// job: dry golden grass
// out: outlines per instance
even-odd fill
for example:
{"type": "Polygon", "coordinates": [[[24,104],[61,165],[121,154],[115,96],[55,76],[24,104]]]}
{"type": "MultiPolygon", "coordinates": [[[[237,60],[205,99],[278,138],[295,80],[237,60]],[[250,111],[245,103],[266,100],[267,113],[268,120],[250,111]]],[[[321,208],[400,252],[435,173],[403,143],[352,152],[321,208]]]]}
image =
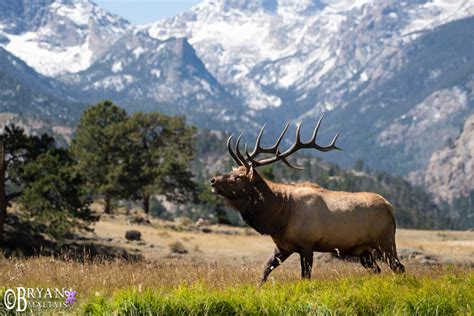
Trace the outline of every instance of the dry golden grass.
{"type": "MultiPolygon", "coordinates": [[[[80,262],[71,260],[64,260],[45,257],[24,259],[6,259],[0,260],[0,284],[4,287],[24,286],[29,287],[72,288],[78,292],[80,296],[86,297],[97,294],[110,295],[117,290],[131,288],[143,289],[150,288],[173,288],[179,285],[186,284],[203,283],[213,288],[224,288],[238,285],[255,284],[261,272],[263,262],[254,262],[250,264],[224,264],[217,261],[212,263],[194,263],[190,260],[185,258],[169,258],[158,261],[129,263],[121,260],[80,262]]],[[[313,278],[318,280],[335,279],[368,275],[357,263],[337,262],[317,263],[313,270],[313,278]]],[[[447,272],[454,275],[458,273],[472,272],[470,268],[452,267],[430,267],[414,264],[407,264],[407,275],[439,277],[447,272]]],[[[299,280],[299,268],[294,259],[275,270],[270,279],[270,283],[276,282],[280,283],[293,282],[299,280]]],[[[382,275],[392,275],[385,265],[382,275]]]]}
{"type": "MultiPolygon", "coordinates": [[[[132,225],[125,215],[117,215],[113,217],[105,217],[95,225],[95,233],[91,235],[109,246],[121,247],[131,251],[138,251],[146,258],[139,262],[128,262],[121,260],[86,260],[82,262],[61,258],[40,257],[25,259],[0,259],[0,288],[23,286],[28,287],[71,288],[78,292],[78,298],[103,297],[112,297],[117,291],[133,289],[140,291],[151,290],[159,288],[173,290],[182,285],[204,284],[211,289],[231,289],[237,286],[256,285],[264,264],[272,252],[274,246],[270,237],[249,234],[246,229],[212,225],[211,230],[219,233],[204,233],[195,228],[186,230],[181,227],[173,228],[173,224],[151,219],[151,225],[132,225]],[[142,232],[142,242],[130,242],[125,240],[125,230],[136,229],[142,232]],[[186,254],[174,254],[169,245],[177,242],[181,243],[189,253],[186,254]]],[[[474,232],[428,231],[420,231],[399,229],[397,235],[398,248],[412,248],[421,250],[426,254],[444,260],[449,259],[454,265],[430,266],[421,265],[414,259],[401,260],[406,265],[408,276],[424,278],[435,278],[447,275],[472,275],[472,265],[474,257],[474,232]]],[[[347,262],[316,255],[312,278],[320,282],[349,279],[365,279],[367,273],[358,262],[347,262]]],[[[280,267],[273,272],[269,280],[270,284],[292,284],[300,279],[299,257],[294,254],[280,267]]],[[[381,264],[383,281],[392,275],[387,265],[381,264]]]]}

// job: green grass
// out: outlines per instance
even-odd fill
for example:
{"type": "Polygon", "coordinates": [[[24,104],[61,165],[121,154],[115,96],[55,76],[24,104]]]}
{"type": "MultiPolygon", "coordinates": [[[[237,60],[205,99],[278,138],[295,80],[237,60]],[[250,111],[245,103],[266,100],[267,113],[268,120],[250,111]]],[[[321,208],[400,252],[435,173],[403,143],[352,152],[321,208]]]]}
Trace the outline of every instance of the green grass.
{"type": "Polygon", "coordinates": [[[263,314],[274,315],[304,315],[311,314],[334,315],[356,314],[363,315],[377,314],[394,315],[474,315],[474,274],[470,272],[456,274],[448,274],[440,276],[412,276],[408,275],[362,276],[349,277],[333,280],[318,280],[268,284],[259,289],[253,285],[241,285],[216,289],[202,283],[191,285],[184,285],[174,288],[157,288],[140,290],[136,288],[115,291],[111,297],[97,296],[82,304],[83,312],[94,315],[115,314],[135,315],[150,314],[183,315],[212,315],[216,314],[259,315],[263,314]]]}

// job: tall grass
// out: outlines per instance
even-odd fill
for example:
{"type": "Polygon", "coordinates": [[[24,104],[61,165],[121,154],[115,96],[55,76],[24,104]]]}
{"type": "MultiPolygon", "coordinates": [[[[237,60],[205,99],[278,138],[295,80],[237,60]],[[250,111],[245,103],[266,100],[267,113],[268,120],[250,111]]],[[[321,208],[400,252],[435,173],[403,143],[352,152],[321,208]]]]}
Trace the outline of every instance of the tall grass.
{"type": "Polygon", "coordinates": [[[261,270],[261,262],[225,264],[221,263],[205,263],[182,259],[168,259],[154,262],[90,261],[59,260],[51,258],[40,257],[27,259],[0,259],[0,296],[8,288],[19,286],[51,288],[70,288],[77,291],[77,301],[71,312],[94,315],[113,314],[137,315],[146,314],[186,315],[217,314],[279,314],[300,315],[313,314],[367,314],[474,315],[474,274],[471,267],[444,266],[430,267],[407,263],[407,275],[393,275],[385,266],[382,275],[368,275],[359,264],[347,262],[329,262],[315,266],[312,281],[300,281],[298,260],[287,262],[272,273],[269,282],[259,289],[255,284],[261,270]]]}
{"type": "Polygon", "coordinates": [[[222,289],[216,289],[202,282],[191,285],[183,285],[172,288],[160,288],[148,289],[132,288],[116,291],[111,297],[99,296],[90,299],[83,307],[84,312],[91,315],[118,314],[134,315],[151,314],[181,315],[234,314],[259,315],[263,314],[274,315],[282,314],[291,315],[321,314],[325,315],[340,314],[359,314],[364,315],[377,314],[394,315],[392,314],[433,315],[474,314],[474,275],[470,272],[459,274],[448,274],[440,276],[413,276],[409,275],[397,276],[388,275],[382,276],[356,276],[331,280],[298,281],[290,283],[265,284],[261,289],[251,285],[232,286],[222,289]]]}

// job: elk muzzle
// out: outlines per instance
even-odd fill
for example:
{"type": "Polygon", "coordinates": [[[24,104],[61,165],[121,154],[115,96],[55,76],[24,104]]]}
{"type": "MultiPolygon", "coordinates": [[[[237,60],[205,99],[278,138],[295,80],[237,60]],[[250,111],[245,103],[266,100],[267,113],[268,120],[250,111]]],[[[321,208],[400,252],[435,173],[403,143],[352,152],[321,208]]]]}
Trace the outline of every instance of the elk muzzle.
{"type": "Polygon", "coordinates": [[[210,180],[211,191],[214,193],[219,193],[220,184],[222,183],[223,177],[224,176],[214,176],[216,177],[212,177],[210,180]]]}

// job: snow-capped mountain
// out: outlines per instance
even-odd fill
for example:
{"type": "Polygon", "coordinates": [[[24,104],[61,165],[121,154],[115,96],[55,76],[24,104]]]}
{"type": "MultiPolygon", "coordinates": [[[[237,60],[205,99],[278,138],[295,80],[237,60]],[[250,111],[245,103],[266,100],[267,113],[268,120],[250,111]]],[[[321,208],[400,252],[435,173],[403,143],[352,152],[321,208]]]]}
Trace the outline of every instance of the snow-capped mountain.
{"type": "MultiPolygon", "coordinates": [[[[397,56],[393,56],[390,62],[396,62],[400,65],[395,70],[387,71],[383,77],[356,92],[345,106],[334,110],[334,123],[332,127],[343,129],[350,140],[346,147],[352,155],[361,157],[373,166],[390,170],[403,174],[425,168],[433,151],[443,147],[458,135],[467,117],[474,112],[474,27],[474,16],[442,25],[420,36],[412,42],[400,49],[397,56]]],[[[380,67],[386,70],[389,66],[381,62],[380,67]]]]}
{"type": "Polygon", "coordinates": [[[114,100],[122,106],[131,111],[160,111],[170,114],[186,115],[193,124],[197,124],[202,127],[222,128],[236,121],[240,106],[236,99],[226,92],[215,78],[209,73],[185,38],[170,38],[163,41],[151,38],[144,31],[134,31],[129,33],[116,42],[106,54],[89,68],[81,72],[62,76],[61,80],[69,86],[71,92],[76,98],[90,102],[106,98],[114,100]]]}
{"type": "Polygon", "coordinates": [[[346,150],[344,155],[332,156],[339,162],[351,165],[358,157],[366,160],[370,166],[385,169],[402,174],[424,167],[432,153],[451,137],[455,137],[467,113],[473,112],[474,103],[470,95],[474,61],[474,34],[473,30],[474,2],[467,0],[453,1],[447,0],[395,1],[361,0],[313,0],[291,1],[282,0],[252,1],[205,0],[188,12],[146,27],[151,36],[160,39],[176,36],[187,36],[208,69],[231,93],[240,98],[254,121],[280,122],[289,119],[314,121],[324,112],[328,113],[326,135],[338,131],[342,133],[341,144],[346,150]],[[440,139],[435,137],[439,132],[443,135],[440,139]],[[418,138],[413,138],[413,133],[418,133],[418,138]],[[450,101],[441,103],[442,98],[450,101]]]}
{"type": "Polygon", "coordinates": [[[314,0],[289,1],[285,0],[249,0],[241,1],[219,0],[205,0],[190,11],[147,27],[151,36],[161,39],[177,36],[187,37],[208,69],[215,75],[220,82],[231,87],[234,93],[242,98],[247,107],[257,110],[280,107],[290,104],[295,112],[304,116],[320,113],[343,105],[349,100],[348,95],[400,67],[400,60],[392,60],[406,44],[438,26],[474,14],[474,2],[467,0],[462,1],[438,0],[434,1],[314,0]]]}
{"type": "Polygon", "coordinates": [[[24,61],[30,66],[43,75],[52,76],[67,72],[76,72],[86,69],[106,52],[118,38],[122,37],[130,26],[129,22],[117,16],[110,14],[89,0],[1,0],[0,5],[0,44],[7,50],[24,61]]]}
{"type": "Polygon", "coordinates": [[[72,98],[78,102],[94,103],[105,98],[110,99],[132,111],[162,111],[169,114],[189,115],[191,123],[214,128],[228,126],[230,122],[235,121],[240,105],[205,68],[185,38],[176,38],[161,40],[151,38],[148,34],[119,17],[108,13],[89,0],[7,0],[0,3],[0,46],[24,61],[30,66],[43,75],[58,79],[57,92],[65,98],[72,98]]]}

